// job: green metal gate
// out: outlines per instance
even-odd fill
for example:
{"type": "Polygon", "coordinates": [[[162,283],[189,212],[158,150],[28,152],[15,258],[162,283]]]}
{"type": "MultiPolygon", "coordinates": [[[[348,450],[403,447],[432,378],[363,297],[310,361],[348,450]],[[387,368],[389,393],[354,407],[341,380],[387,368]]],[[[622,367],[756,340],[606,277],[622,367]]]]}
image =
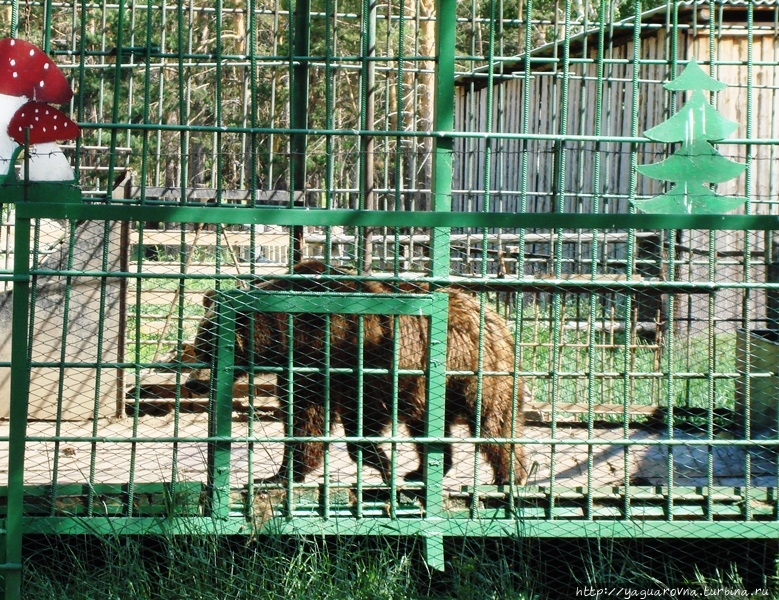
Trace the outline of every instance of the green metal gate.
{"type": "Polygon", "coordinates": [[[81,128],[81,137],[61,146],[75,169],[76,182],[31,181],[36,142],[19,143],[2,186],[0,293],[0,405],[8,475],[4,509],[5,587],[7,598],[20,597],[25,535],[235,534],[419,536],[431,567],[445,568],[444,537],[776,538],[779,529],[777,444],[778,242],[776,213],[779,74],[775,7],[751,2],[628,4],[426,2],[247,4],[224,1],[209,4],[8,3],[0,20],[9,36],[29,40],[53,57],[76,93],[63,109],[81,128]],[[409,397],[421,416],[403,412],[409,397]],[[294,457],[315,455],[304,469],[294,457]]]}

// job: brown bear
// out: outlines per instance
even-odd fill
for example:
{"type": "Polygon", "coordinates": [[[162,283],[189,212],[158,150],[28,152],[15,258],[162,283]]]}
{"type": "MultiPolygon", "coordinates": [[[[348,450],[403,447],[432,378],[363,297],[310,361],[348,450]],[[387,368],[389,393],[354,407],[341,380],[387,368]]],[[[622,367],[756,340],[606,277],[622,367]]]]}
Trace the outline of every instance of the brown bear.
{"type": "MultiPolygon", "coordinates": [[[[392,369],[407,370],[426,370],[429,322],[427,317],[335,314],[309,314],[257,313],[253,315],[238,314],[235,366],[259,366],[288,367],[291,347],[293,367],[314,367],[311,371],[278,376],[278,396],[282,404],[291,397],[293,437],[322,437],[326,418],[324,400],[328,392],[333,422],[340,417],[347,437],[380,437],[391,423],[394,410],[392,369]],[[358,371],[359,335],[362,339],[362,365],[358,371]],[[326,378],[324,371],[328,351],[330,372],[326,378]],[[290,317],[293,329],[291,343],[288,336],[290,317]],[[324,332],[329,325],[329,352],[324,332]],[[254,329],[253,340],[249,339],[251,323],[254,329]]],[[[447,354],[447,371],[458,372],[447,377],[445,396],[445,429],[448,437],[455,422],[465,421],[475,436],[477,415],[480,419],[479,438],[509,438],[522,436],[523,404],[526,392],[523,380],[514,377],[514,343],[504,320],[491,309],[485,308],[480,329],[480,303],[472,296],[458,289],[445,288],[449,301],[447,354]],[[483,373],[480,389],[477,375],[480,360],[483,373]]],[[[421,294],[429,289],[426,285],[407,283],[394,286],[376,281],[353,281],[347,277],[332,279],[318,277],[324,274],[348,276],[346,271],[329,268],[319,261],[304,261],[293,268],[297,278],[269,280],[258,287],[266,291],[317,291],[377,294],[396,292],[421,294]]],[[[416,374],[399,374],[397,382],[397,419],[406,425],[413,437],[425,436],[426,399],[425,376],[416,374]]],[[[290,475],[298,483],[323,463],[324,444],[316,442],[291,442],[278,473],[264,482],[285,482],[290,475]]],[[[513,467],[513,480],[520,483],[526,478],[523,449],[515,445],[484,442],[478,446],[493,470],[493,483],[499,485],[509,483],[513,467]]],[[[215,350],[213,290],[203,296],[205,312],[195,340],[195,353],[201,362],[210,362],[215,350]]],[[[390,459],[377,443],[347,443],[351,458],[356,461],[361,448],[364,464],[377,469],[386,483],[392,478],[390,459]]],[[[192,372],[186,386],[200,392],[209,385],[201,372],[192,372]]],[[[417,444],[420,466],[405,477],[409,481],[423,478],[425,444],[417,444]]],[[[444,472],[452,468],[452,445],[444,445],[444,472]]]]}

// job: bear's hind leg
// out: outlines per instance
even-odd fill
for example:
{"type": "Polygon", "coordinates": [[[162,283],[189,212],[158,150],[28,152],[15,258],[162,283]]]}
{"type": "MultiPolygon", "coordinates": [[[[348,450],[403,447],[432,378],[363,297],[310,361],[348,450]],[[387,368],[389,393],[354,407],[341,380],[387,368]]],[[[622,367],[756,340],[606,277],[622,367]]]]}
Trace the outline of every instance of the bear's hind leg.
{"type": "MultiPolygon", "coordinates": [[[[271,477],[257,480],[258,483],[286,483],[290,475],[290,465],[292,468],[292,478],[295,483],[302,483],[308,474],[320,467],[323,461],[324,451],[324,444],[320,442],[291,442],[285,445],[282,463],[276,475],[271,477]]],[[[324,428],[325,414],[323,406],[310,405],[304,408],[296,407],[292,436],[297,437],[322,437],[324,428]]]]}
{"type": "MultiPolygon", "coordinates": [[[[356,464],[361,449],[363,464],[378,470],[384,482],[389,483],[392,477],[390,460],[386,453],[378,444],[370,442],[348,442],[347,447],[349,455],[356,464]]],[[[379,419],[374,418],[368,414],[364,415],[362,435],[359,431],[356,412],[351,410],[342,412],[341,418],[344,428],[347,437],[377,437],[382,434],[385,424],[379,419]]]]}
{"type": "MultiPolygon", "coordinates": [[[[427,444],[415,443],[418,461],[418,467],[404,476],[405,481],[421,481],[424,479],[425,467],[427,456],[427,444]]],[[[423,421],[414,420],[405,422],[410,434],[413,438],[424,437],[425,433],[425,425],[423,421]]],[[[453,465],[453,448],[450,443],[446,443],[443,449],[444,475],[448,474],[453,465]]],[[[451,439],[451,428],[449,423],[446,427],[446,437],[451,439]]]]}
{"type": "MultiPolygon", "coordinates": [[[[524,455],[524,448],[516,444],[509,444],[485,443],[480,445],[480,450],[492,468],[494,485],[506,485],[512,483],[523,484],[527,477],[524,455]]],[[[504,419],[502,415],[487,412],[483,414],[481,433],[481,438],[505,438],[518,437],[522,435],[521,422],[518,418],[514,432],[511,431],[511,419],[504,419]]]]}

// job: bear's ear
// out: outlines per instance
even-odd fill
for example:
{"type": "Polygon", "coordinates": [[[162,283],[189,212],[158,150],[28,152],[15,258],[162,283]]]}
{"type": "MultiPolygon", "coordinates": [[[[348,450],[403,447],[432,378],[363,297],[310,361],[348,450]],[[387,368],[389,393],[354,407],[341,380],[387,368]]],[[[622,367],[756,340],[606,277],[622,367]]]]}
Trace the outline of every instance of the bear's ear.
{"type": "Polygon", "coordinates": [[[214,301],[214,297],[217,290],[211,289],[207,290],[203,296],[202,302],[205,310],[210,310],[213,305],[214,301]]]}

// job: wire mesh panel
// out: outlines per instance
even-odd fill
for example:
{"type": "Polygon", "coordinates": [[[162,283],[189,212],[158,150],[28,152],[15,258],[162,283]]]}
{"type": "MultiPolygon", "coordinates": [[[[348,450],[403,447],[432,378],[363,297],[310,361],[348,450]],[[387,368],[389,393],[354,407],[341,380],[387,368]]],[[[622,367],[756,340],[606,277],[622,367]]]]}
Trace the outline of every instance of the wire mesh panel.
{"type": "Polygon", "coordinates": [[[268,534],[417,536],[430,566],[452,565],[443,538],[588,538],[594,536],[661,538],[763,538],[777,535],[777,241],[774,215],[777,86],[776,7],[762,2],[623,4],[418,2],[339,3],[6,3],[0,19],[6,35],[38,44],[64,74],[76,94],[61,109],[81,127],[81,136],[59,146],[73,167],[76,181],[31,181],[31,157],[55,151],[16,141],[0,191],[0,409],[9,477],[6,506],[7,589],[19,588],[22,534],[268,534]]]}

